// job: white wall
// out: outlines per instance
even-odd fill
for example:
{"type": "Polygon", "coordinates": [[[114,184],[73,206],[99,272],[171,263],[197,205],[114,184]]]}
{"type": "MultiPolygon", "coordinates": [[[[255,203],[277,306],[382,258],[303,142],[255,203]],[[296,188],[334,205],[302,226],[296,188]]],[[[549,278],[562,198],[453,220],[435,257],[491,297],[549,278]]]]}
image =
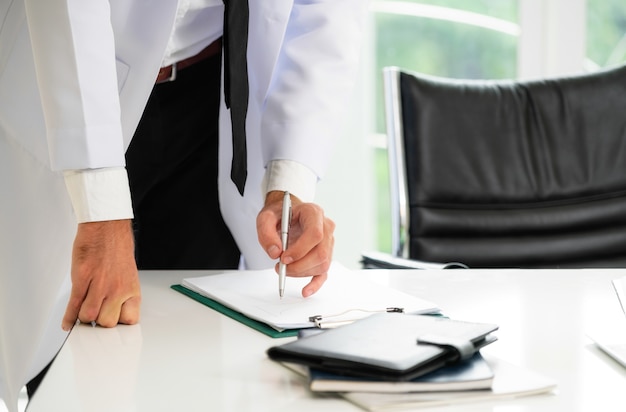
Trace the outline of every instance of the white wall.
{"type": "Polygon", "coordinates": [[[371,34],[368,28],[364,42],[361,70],[352,98],[352,103],[344,127],[343,137],[337,143],[327,174],[318,186],[316,201],[324,207],[326,215],[336,222],[334,259],[349,268],[360,268],[360,251],[375,249],[376,237],[376,212],[373,197],[372,151],[368,143],[369,134],[373,128],[373,114],[368,112],[371,105],[367,99],[374,94],[370,83],[373,64],[367,64],[372,57],[369,47],[374,44],[370,39],[371,34]]]}

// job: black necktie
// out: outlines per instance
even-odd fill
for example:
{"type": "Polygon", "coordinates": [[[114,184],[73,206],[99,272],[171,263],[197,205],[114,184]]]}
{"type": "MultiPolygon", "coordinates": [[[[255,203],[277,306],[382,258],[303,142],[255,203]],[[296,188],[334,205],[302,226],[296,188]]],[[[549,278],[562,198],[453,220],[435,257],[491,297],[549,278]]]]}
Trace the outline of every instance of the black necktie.
{"type": "Polygon", "coordinates": [[[232,128],[233,158],[231,168],[231,178],[241,195],[243,195],[247,174],[246,133],[245,124],[248,105],[248,80],[247,61],[248,19],[249,15],[248,0],[224,0],[225,9],[224,20],[224,67],[225,99],[226,107],[230,109],[232,128]]]}

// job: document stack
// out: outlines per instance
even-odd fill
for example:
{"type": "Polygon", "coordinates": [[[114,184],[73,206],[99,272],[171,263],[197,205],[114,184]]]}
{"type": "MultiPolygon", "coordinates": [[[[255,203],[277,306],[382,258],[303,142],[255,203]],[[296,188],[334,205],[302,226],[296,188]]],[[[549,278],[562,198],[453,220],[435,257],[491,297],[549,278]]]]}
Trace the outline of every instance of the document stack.
{"type": "Polygon", "coordinates": [[[334,392],[366,410],[376,411],[412,409],[439,405],[525,395],[550,391],[556,386],[552,381],[493,358],[484,358],[479,350],[495,341],[496,325],[453,320],[441,316],[394,313],[380,313],[331,330],[305,330],[297,340],[270,348],[267,353],[270,358],[305,376],[310,390],[316,392],[334,392]]]}

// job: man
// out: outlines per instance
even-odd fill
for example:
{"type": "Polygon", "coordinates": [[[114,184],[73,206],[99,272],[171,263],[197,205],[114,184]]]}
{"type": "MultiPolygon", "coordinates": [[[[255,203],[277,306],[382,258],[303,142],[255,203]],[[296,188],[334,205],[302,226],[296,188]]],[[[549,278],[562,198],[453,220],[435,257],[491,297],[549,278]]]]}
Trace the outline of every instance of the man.
{"type": "MultiPolygon", "coordinates": [[[[108,326],[139,321],[140,293],[133,251],[131,197],[126,180],[125,157],[169,47],[171,34],[186,6],[193,8],[195,2],[136,0],[48,0],[2,1],[0,34],[0,190],[3,196],[0,217],[0,395],[12,409],[19,389],[51,360],[65,336],[57,325],[61,320],[66,331],[78,320],[108,326]],[[67,277],[71,270],[71,295],[67,277]]],[[[366,3],[361,0],[251,0],[248,43],[249,101],[246,123],[248,176],[242,197],[230,178],[232,153],[229,112],[222,103],[220,110],[218,179],[220,212],[248,268],[269,267],[280,257],[289,267],[288,276],[313,276],[302,292],[306,297],[323,285],[331,256],[333,224],[312,201],[313,191],[307,182],[322,175],[335,134],[335,122],[342,112],[356,64],[359,26],[366,3]],[[294,193],[294,240],[284,254],[276,231],[284,189],[294,193]],[[301,176],[290,182],[272,176],[275,172],[282,176],[301,176]]],[[[222,7],[219,1],[206,0],[199,7],[222,7]]]]}

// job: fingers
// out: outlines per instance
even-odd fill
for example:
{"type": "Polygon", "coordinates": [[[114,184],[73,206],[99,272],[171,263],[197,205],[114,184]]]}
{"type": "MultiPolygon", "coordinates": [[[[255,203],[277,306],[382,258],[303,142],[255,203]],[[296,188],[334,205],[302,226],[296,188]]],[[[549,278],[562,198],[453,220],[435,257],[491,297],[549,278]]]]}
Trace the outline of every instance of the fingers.
{"type": "Polygon", "coordinates": [[[333,221],[323,215],[320,208],[314,205],[309,204],[303,206],[298,217],[297,225],[292,222],[293,231],[295,236],[291,236],[288,248],[282,253],[280,260],[287,265],[287,275],[291,277],[312,277],[310,282],[302,289],[302,297],[309,297],[318,291],[327,279],[329,270],[332,260],[332,254],[334,246],[334,234],[335,225],[333,221]]]}
{"type": "MultiPolygon", "coordinates": [[[[113,327],[119,324],[134,324],[139,321],[140,297],[131,297],[124,301],[117,300],[117,301],[104,300],[96,318],[95,321],[98,325],[105,327],[113,327]]],[[[79,318],[82,322],[82,318],[79,314],[79,318]]]]}
{"type": "MultiPolygon", "coordinates": [[[[294,269],[293,265],[287,265],[287,275],[291,277],[311,277],[310,282],[305,285],[302,289],[301,293],[304,298],[308,297],[314,294],[319,291],[328,278],[328,268],[324,265],[320,265],[313,268],[308,268],[303,272],[295,272],[289,273],[290,269],[294,269]]],[[[274,269],[278,270],[278,263],[274,269]]],[[[302,262],[298,262],[299,265],[302,262]]]]}
{"type": "Polygon", "coordinates": [[[72,289],[62,324],[63,330],[69,330],[78,319],[83,323],[95,322],[103,327],[112,327],[120,323],[133,324],[139,321],[141,294],[138,273],[134,258],[134,248],[130,221],[109,221],[80,224],[74,244],[72,259],[72,289]]]}
{"type": "Polygon", "coordinates": [[[141,300],[140,295],[135,295],[129,294],[122,298],[109,298],[105,297],[94,288],[85,297],[85,293],[77,288],[73,288],[71,297],[69,302],[63,320],[62,325],[63,330],[69,331],[78,319],[82,323],[89,323],[94,322],[103,327],[115,327],[118,323],[125,324],[134,324],[139,321],[141,300]]]}
{"type": "Polygon", "coordinates": [[[317,292],[327,279],[327,273],[331,263],[334,244],[334,235],[335,225],[333,221],[325,216],[322,207],[312,203],[303,203],[293,196],[292,203],[292,215],[287,248],[283,250],[280,237],[280,229],[283,192],[270,192],[267,197],[265,206],[257,218],[257,231],[260,244],[272,259],[279,259],[282,263],[287,264],[287,275],[293,277],[312,277],[310,282],[302,289],[302,296],[307,297],[317,292]]]}
{"type": "Polygon", "coordinates": [[[287,272],[289,276],[314,276],[326,273],[330,267],[334,245],[334,233],[335,225],[332,220],[324,216],[320,208],[314,205],[307,205],[302,211],[299,217],[299,233],[293,241],[289,243],[289,247],[283,253],[280,260],[289,265],[287,272]],[[307,210],[309,206],[313,209],[307,210]]]}
{"type": "Polygon", "coordinates": [[[80,290],[74,285],[72,288],[70,299],[67,306],[62,322],[62,330],[69,331],[75,323],[79,316],[79,312],[81,308],[82,303],[84,300],[85,292],[80,290]]]}
{"type": "Polygon", "coordinates": [[[325,217],[322,209],[317,205],[310,203],[300,205],[294,209],[294,215],[290,232],[288,247],[281,255],[281,262],[288,264],[301,260],[308,256],[311,262],[318,262],[316,265],[329,259],[332,251],[327,248],[328,244],[332,239],[332,235],[334,231],[334,223],[329,219],[325,217]]]}
{"type": "Polygon", "coordinates": [[[259,214],[257,218],[257,231],[259,243],[271,259],[278,259],[282,251],[281,239],[277,228],[280,221],[279,220],[273,209],[263,209],[259,214]]]}
{"type": "MultiPolygon", "coordinates": [[[[266,198],[265,206],[260,212],[257,217],[257,229],[258,241],[271,259],[278,259],[282,252],[282,244],[280,234],[280,226],[282,215],[282,207],[284,192],[274,191],[268,194],[266,198]]],[[[292,204],[297,204],[301,201],[296,197],[292,195],[292,204]]]]}
{"type": "Polygon", "coordinates": [[[312,277],[310,282],[302,289],[302,296],[306,298],[314,294],[320,289],[327,279],[328,275],[327,273],[323,273],[325,274],[314,276],[312,277]]]}
{"type": "Polygon", "coordinates": [[[141,296],[134,296],[123,303],[121,311],[119,317],[119,323],[130,325],[135,324],[139,322],[140,318],[141,296]]]}

